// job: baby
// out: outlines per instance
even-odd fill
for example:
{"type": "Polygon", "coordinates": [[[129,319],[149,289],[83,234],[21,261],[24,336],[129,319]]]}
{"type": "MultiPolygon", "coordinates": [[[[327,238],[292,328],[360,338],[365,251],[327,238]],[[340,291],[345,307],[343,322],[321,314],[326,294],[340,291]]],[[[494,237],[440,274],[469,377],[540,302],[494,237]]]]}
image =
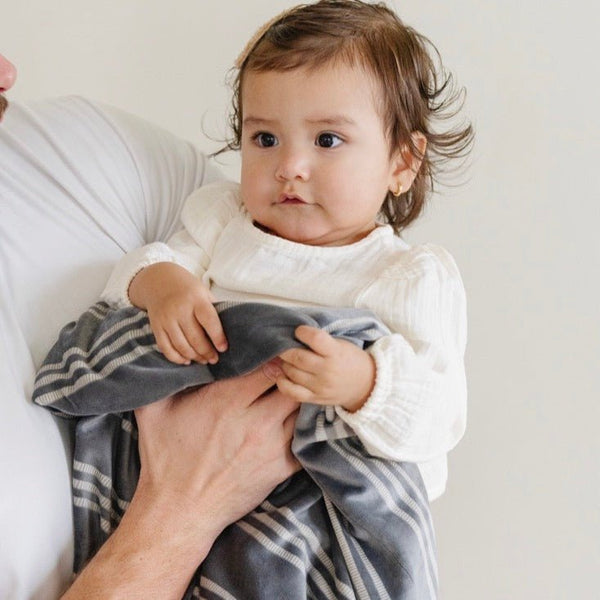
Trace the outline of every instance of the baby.
{"type": "Polygon", "coordinates": [[[436,68],[437,52],[427,39],[402,23],[395,13],[381,4],[326,0],[288,10],[260,30],[240,57],[234,87],[231,149],[241,149],[241,183],[218,183],[200,189],[189,198],[182,213],[183,229],[166,244],[155,243],[128,254],[117,266],[102,297],[117,306],[133,305],[146,310],[160,350],[174,363],[215,363],[228,346],[213,302],[225,301],[368,308],[392,331],[365,350],[316,328],[301,325],[294,334],[305,346],[282,352],[278,389],[300,402],[331,406],[356,433],[370,455],[418,464],[430,499],[440,496],[446,485],[446,454],[462,437],[465,425],[466,389],[463,360],[466,332],[464,288],[452,257],[436,245],[409,246],[398,234],[421,214],[440,162],[465,155],[473,139],[471,126],[445,131],[439,127],[461,95],[452,91],[449,77],[436,68]]]}

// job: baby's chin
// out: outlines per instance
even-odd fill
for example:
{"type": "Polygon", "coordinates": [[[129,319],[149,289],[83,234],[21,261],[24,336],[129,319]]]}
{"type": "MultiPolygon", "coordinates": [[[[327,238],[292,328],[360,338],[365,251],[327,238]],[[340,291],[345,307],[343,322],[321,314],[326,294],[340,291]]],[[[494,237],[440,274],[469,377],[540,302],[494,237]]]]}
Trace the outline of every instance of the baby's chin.
{"type": "Polygon", "coordinates": [[[361,239],[367,235],[366,233],[352,237],[345,236],[340,232],[331,231],[327,230],[323,231],[316,231],[313,227],[305,228],[301,227],[297,228],[282,227],[281,229],[267,226],[254,219],[253,223],[255,227],[266,233],[286,240],[295,243],[312,246],[328,246],[332,247],[349,245],[361,239]]]}
{"type": "Polygon", "coordinates": [[[276,230],[268,227],[264,225],[256,220],[252,220],[255,227],[267,234],[282,238],[292,242],[299,243],[306,243],[303,238],[293,235],[288,232],[279,232],[276,230]]]}

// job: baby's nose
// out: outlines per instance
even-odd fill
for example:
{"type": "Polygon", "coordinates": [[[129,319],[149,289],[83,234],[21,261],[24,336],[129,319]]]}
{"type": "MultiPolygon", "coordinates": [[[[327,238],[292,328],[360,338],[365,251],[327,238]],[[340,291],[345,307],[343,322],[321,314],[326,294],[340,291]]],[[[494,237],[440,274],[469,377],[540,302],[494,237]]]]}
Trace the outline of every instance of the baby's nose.
{"type": "Polygon", "coordinates": [[[277,179],[284,181],[305,180],[309,179],[309,173],[310,169],[308,156],[303,152],[292,148],[282,150],[280,155],[277,167],[276,174],[277,179]]]}

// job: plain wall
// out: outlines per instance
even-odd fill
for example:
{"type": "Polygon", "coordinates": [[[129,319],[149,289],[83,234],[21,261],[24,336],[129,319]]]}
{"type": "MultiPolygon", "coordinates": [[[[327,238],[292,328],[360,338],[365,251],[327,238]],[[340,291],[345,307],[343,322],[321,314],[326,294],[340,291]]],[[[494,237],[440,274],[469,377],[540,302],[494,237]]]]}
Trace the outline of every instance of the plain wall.
{"type": "MultiPolygon", "coordinates": [[[[599,314],[600,242],[600,170],[596,163],[600,148],[597,13],[584,1],[422,2],[393,2],[404,19],[435,41],[447,65],[468,89],[466,109],[477,129],[477,142],[466,184],[437,194],[423,219],[406,234],[411,242],[432,241],[447,246],[461,267],[469,299],[469,341],[467,359],[469,387],[469,423],[466,437],[451,454],[449,490],[434,504],[443,597],[447,600],[567,599],[595,597],[600,563],[600,318],[599,314]]],[[[229,98],[224,76],[250,35],[265,20],[293,3],[280,0],[216,1],[90,0],[0,0],[0,51],[19,66],[19,81],[10,98],[31,101],[48,96],[79,94],[118,106],[160,124],[209,151],[220,145],[205,136],[224,137],[229,98]]],[[[235,176],[237,161],[229,158],[228,172],[235,176]]]]}

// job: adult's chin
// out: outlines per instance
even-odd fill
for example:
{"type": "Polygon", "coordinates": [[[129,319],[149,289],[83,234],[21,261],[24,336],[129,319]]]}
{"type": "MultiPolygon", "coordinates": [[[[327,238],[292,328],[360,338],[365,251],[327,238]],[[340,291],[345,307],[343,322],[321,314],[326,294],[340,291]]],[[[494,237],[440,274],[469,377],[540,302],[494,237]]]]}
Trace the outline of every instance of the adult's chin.
{"type": "Polygon", "coordinates": [[[8,106],[8,102],[4,96],[5,95],[0,94],[0,120],[1,120],[5,111],[8,106]]]}

